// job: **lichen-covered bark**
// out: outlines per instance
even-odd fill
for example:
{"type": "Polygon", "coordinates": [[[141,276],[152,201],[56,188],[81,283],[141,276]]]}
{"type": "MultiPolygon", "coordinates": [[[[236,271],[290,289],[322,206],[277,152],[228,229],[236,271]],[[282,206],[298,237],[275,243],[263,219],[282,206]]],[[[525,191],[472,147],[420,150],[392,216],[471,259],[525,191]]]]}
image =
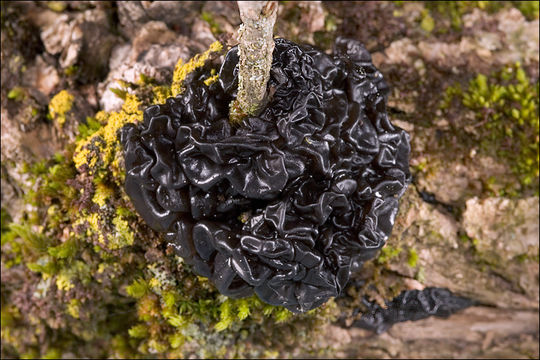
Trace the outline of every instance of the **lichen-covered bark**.
{"type": "Polygon", "coordinates": [[[278,6],[276,1],[239,1],[238,5],[243,23],[239,31],[239,81],[237,98],[231,105],[231,112],[230,117],[232,122],[237,122],[247,115],[254,115],[265,105],[267,98],[267,83],[269,79],[274,46],[273,35],[273,29],[276,19],[278,6]]]}

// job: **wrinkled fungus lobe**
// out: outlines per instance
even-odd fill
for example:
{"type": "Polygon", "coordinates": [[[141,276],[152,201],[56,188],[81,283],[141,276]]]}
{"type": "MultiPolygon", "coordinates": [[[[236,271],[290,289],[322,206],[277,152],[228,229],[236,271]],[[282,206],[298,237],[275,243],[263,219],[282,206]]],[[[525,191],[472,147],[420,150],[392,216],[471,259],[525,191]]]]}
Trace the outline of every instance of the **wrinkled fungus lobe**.
{"type": "Polygon", "coordinates": [[[385,303],[386,307],[383,308],[375,302],[371,302],[364,298],[363,303],[367,310],[360,319],[353,322],[352,326],[374,331],[379,334],[384,332],[397,323],[407,321],[415,321],[427,318],[431,316],[446,318],[453,314],[474,304],[474,301],[454,294],[447,289],[439,288],[429,287],[422,290],[410,290],[404,291],[395,298],[385,303]]]}
{"type": "Polygon", "coordinates": [[[219,73],[219,81],[207,86],[203,83],[209,75],[208,68],[201,68],[187,77],[183,94],[145,109],[143,124],[128,124],[120,131],[125,153],[126,174],[125,187],[138,212],[152,228],[165,233],[166,242],[199,274],[210,278],[222,294],[237,298],[256,294],[266,303],[284,306],[294,312],[303,312],[314,308],[342,292],[352,271],[356,271],[383,246],[391,231],[398,208],[398,201],[410,180],[408,160],[410,150],[408,134],[390,123],[386,113],[387,84],[372,63],[370,54],[359,42],[338,38],[332,57],[310,46],[301,46],[283,39],[276,39],[270,82],[271,101],[259,116],[246,118],[238,127],[228,122],[229,103],[236,97],[238,52],[235,47],[228,52],[219,73]]]}

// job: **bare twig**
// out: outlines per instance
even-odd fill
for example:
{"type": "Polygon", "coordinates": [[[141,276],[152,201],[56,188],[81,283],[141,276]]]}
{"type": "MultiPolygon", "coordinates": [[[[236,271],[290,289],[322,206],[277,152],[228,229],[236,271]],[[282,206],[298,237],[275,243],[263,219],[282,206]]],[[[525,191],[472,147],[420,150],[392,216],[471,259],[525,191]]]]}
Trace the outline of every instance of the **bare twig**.
{"type": "Polygon", "coordinates": [[[269,79],[274,46],[273,35],[273,29],[276,19],[278,6],[277,1],[237,1],[243,23],[240,28],[239,33],[239,85],[237,99],[231,105],[230,118],[232,122],[238,122],[248,115],[256,115],[266,104],[267,83],[269,79]]]}

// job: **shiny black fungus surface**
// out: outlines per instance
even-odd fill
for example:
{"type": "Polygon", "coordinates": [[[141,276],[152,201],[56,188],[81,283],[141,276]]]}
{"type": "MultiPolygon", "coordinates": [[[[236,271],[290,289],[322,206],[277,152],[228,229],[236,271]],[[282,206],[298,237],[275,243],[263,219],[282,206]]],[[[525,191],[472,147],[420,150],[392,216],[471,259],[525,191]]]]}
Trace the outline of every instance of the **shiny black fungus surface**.
{"type": "Polygon", "coordinates": [[[455,295],[447,289],[433,287],[422,290],[412,290],[404,291],[394,299],[386,302],[386,308],[383,308],[374,302],[368,302],[365,298],[363,301],[368,310],[359,320],[353,322],[352,326],[361,328],[373,331],[377,333],[383,333],[396,323],[407,321],[415,321],[427,318],[433,316],[445,318],[456,312],[475,304],[472,300],[455,295]]]}
{"type": "Polygon", "coordinates": [[[120,133],[125,153],[126,176],[125,188],[138,212],[153,229],[166,233],[166,241],[199,275],[209,277],[222,294],[233,297],[249,296],[254,292],[264,301],[273,305],[282,305],[294,312],[303,312],[315,308],[340,293],[348,281],[351,271],[356,271],[383,246],[391,231],[398,208],[398,201],[410,181],[408,161],[410,151],[408,134],[390,123],[386,111],[387,84],[372,63],[370,53],[358,42],[341,38],[336,41],[333,57],[309,46],[303,46],[277,38],[269,84],[271,100],[259,116],[246,118],[238,127],[228,122],[229,104],[236,95],[238,54],[236,47],[228,51],[219,73],[219,81],[207,87],[203,82],[209,75],[208,68],[196,72],[187,80],[182,95],[145,110],[143,124],[125,126],[120,133]]]}

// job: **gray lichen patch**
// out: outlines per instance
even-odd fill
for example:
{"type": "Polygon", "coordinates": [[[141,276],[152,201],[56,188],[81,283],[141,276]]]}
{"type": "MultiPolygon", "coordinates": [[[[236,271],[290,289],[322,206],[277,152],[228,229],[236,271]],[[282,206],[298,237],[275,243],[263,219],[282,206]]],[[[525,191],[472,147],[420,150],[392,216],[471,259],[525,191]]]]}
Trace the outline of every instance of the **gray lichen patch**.
{"type": "Polygon", "coordinates": [[[417,253],[416,266],[411,268],[408,263],[409,254],[403,250],[389,265],[391,270],[405,277],[418,279],[424,286],[443,287],[482,303],[507,308],[519,307],[528,308],[536,306],[538,289],[538,262],[534,255],[538,253],[538,198],[520,200],[495,198],[482,201],[474,198],[468,201],[463,220],[457,221],[453,215],[421,200],[415,191],[409,190],[402,200],[393,235],[387,242],[395,247],[413,249],[417,253]],[[420,270],[426,275],[422,278],[418,278],[420,270]]]}
{"type": "Polygon", "coordinates": [[[539,227],[538,221],[539,213],[539,206],[538,197],[531,197],[524,199],[489,198],[481,200],[477,198],[473,198],[467,201],[465,211],[463,215],[463,226],[466,233],[473,245],[478,261],[512,283],[515,288],[533,298],[538,298],[538,277],[539,227]]]}
{"type": "Polygon", "coordinates": [[[267,93],[267,85],[270,75],[274,45],[273,34],[273,27],[275,23],[277,14],[277,3],[273,1],[265,2],[248,2],[239,2],[240,13],[243,23],[239,30],[239,81],[237,98],[231,108],[231,121],[236,122],[242,118],[241,114],[254,115],[265,106],[267,93]]]}

